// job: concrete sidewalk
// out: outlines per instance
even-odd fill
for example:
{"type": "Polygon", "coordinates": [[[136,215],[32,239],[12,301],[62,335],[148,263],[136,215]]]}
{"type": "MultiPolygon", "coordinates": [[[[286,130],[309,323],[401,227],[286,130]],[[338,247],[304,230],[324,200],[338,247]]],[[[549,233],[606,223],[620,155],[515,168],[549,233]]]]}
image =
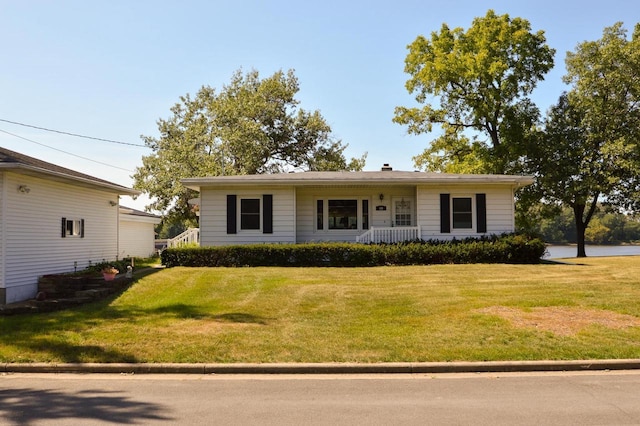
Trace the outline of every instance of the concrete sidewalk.
{"type": "Polygon", "coordinates": [[[138,364],[116,363],[111,364],[95,363],[8,363],[0,364],[0,373],[95,373],[158,374],[420,374],[486,372],[530,372],[575,371],[632,370],[640,369],[640,359],[625,359],[621,360],[586,360],[564,361],[503,361],[481,362],[431,362],[409,363],[377,363],[371,364],[349,363],[284,363],[262,364],[245,363],[235,364],[166,364],[142,363],[138,364]]]}

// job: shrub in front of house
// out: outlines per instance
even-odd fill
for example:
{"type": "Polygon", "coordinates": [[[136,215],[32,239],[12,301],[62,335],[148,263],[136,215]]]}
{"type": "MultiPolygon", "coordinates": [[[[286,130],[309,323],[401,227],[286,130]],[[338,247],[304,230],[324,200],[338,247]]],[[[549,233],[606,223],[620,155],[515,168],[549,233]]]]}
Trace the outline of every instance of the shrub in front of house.
{"type": "Polygon", "coordinates": [[[96,263],[86,268],[86,269],[80,272],[83,274],[101,276],[101,273],[105,270],[112,268],[118,270],[119,274],[127,271],[127,266],[131,265],[131,259],[125,260],[107,261],[96,263]]]}
{"type": "Polygon", "coordinates": [[[355,267],[393,265],[448,264],[475,263],[517,263],[524,264],[539,263],[546,249],[545,243],[541,239],[517,234],[505,234],[507,235],[446,241],[435,240],[425,241],[413,241],[395,244],[318,243],[292,244],[264,244],[187,248],[172,248],[163,251],[161,256],[163,264],[168,267],[180,266],[201,267],[285,266],[302,267],[355,267]]]}

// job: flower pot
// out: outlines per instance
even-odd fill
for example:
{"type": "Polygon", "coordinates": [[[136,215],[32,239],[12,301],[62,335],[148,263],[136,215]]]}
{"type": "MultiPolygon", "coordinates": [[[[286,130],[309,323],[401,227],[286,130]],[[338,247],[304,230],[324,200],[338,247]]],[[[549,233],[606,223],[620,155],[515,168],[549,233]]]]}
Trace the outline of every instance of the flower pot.
{"type": "Polygon", "coordinates": [[[105,281],[113,281],[115,278],[116,274],[114,273],[104,273],[103,271],[103,276],[105,281]]]}

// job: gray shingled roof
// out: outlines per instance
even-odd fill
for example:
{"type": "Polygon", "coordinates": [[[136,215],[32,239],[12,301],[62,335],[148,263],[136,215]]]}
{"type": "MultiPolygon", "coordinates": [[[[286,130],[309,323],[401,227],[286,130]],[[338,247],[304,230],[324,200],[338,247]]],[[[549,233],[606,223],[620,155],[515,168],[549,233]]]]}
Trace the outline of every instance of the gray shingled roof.
{"type": "Polygon", "coordinates": [[[32,175],[47,175],[57,180],[67,181],[71,181],[84,186],[90,186],[113,190],[122,195],[139,195],[140,192],[108,181],[85,174],[50,163],[13,151],[0,147],[0,170],[11,170],[20,173],[32,175]]]}
{"type": "Polygon", "coordinates": [[[142,211],[128,207],[120,205],[120,213],[135,216],[145,217],[157,219],[161,219],[161,216],[154,214],[142,211]]]}
{"type": "Polygon", "coordinates": [[[511,185],[519,187],[531,184],[535,180],[530,176],[504,175],[474,174],[454,174],[396,171],[383,171],[339,172],[309,172],[274,174],[203,177],[182,179],[181,181],[186,187],[197,190],[204,187],[227,185],[284,185],[297,186],[330,185],[374,184],[393,185],[444,184],[496,184],[511,185]]]}

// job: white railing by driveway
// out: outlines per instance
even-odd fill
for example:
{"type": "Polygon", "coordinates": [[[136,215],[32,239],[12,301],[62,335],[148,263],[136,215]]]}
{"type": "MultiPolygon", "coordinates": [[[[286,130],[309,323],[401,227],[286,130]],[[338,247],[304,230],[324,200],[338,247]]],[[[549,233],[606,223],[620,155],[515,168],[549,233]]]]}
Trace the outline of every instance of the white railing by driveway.
{"type": "Polygon", "coordinates": [[[372,227],[366,232],[361,235],[356,237],[356,242],[361,243],[396,243],[420,239],[421,237],[420,226],[414,227],[372,227]]]}
{"type": "Polygon", "coordinates": [[[167,248],[177,247],[183,245],[190,244],[194,244],[199,245],[200,233],[200,228],[190,228],[175,237],[167,240],[167,248]]]}

